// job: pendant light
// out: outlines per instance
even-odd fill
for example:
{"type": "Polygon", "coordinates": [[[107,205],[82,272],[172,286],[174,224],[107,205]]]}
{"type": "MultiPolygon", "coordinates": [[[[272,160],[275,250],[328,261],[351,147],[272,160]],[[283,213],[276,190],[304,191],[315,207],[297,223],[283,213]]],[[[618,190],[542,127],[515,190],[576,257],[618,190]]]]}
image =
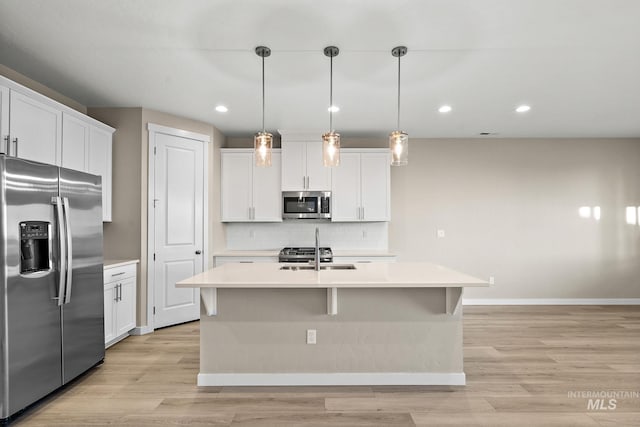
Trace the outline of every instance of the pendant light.
{"type": "Polygon", "coordinates": [[[408,164],[408,134],[400,130],[400,60],[407,52],[407,47],[403,46],[397,46],[391,50],[392,56],[399,58],[398,59],[398,93],[397,98],[398,102],[397,111],[397,127],[389,136],[389,146],[391,153],[391,166],[402,166],[408,164]]]}
{"type": "Polygon", "coordinates": [[[333,129],[332,118],[333,111],[332,88],[332,70],[333,58],[339,54],[339,50],[338,47],[333,46],[329,46],[324,49],[324,55],[330,58],[330,106],[329,110],[330,116],[330,131],[322,135],[323,145],[323,163],[325,167],[334,167],[339,165],[340,161],[340,134],[335,132],[333,129]]]}
{"type": "Polygon", "coordinates": [[[262,131],[255,134],[254,139],[254,146],[255,162],[256,166],[265,167],[270,167],[272,163],[271,160],[273,139],[273,135],[265,131],[265,87],[264,58],[270,56],[271,51],[268,47],[262,46],[255,47],[256,54],[262,58],[262,131]]]}

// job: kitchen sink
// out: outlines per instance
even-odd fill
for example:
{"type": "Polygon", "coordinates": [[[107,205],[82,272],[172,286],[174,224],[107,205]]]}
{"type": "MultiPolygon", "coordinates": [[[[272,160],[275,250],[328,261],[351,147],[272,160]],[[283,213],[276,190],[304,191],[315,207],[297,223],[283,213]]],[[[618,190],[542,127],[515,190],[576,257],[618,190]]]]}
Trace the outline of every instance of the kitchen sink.
{"type": "MultiPolygon", "coordinates": [[[[356,269],[355,265],[351,264],[328,264],[326,265],[320,265],[320,270],[354,270],[356,269]]],[[[299,271],[312,271],[316,269],[313,265],[309,265],[303,264],[305,265],[287,265],[280,267],[280,270],[299,271]]]]}

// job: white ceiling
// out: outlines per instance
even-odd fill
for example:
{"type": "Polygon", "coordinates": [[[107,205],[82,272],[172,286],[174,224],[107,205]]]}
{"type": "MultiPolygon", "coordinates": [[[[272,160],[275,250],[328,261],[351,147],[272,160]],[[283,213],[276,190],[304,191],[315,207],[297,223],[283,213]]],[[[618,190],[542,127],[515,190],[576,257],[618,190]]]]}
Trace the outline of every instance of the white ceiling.
{"type": "Polygon", "coordinates": [[[413,137],[473,137],[482,132],[495,132],[502,137],[640,137],[640,0],[324,0],[0,0],[0,56],[2,63],[88,106],[142,106],[212,123],[228,136],[251,135],[261,127],[261,64],[253,49],[260,44],[272,48],[272,56],[266,59],[266,129],[321,130],[328,129],[329,59],[322,54],[323,47],[336,44],[342,52],[334,60],[334,101],[342,110],[334,116],[334,129],[345,135],[384,135],[395,128],[397,63],[389,51],[400,43],[410,50],[402,60],[402,128],[413,137]],[[522,102],[532,106],[530,113],[518,114],[513,109],[522,102]],[[440,114],[436,109],[446,103],[453,107],[452,113],[440,114]],[[218,103],[230,107],[226,115],[213,111],[218,103]]]}

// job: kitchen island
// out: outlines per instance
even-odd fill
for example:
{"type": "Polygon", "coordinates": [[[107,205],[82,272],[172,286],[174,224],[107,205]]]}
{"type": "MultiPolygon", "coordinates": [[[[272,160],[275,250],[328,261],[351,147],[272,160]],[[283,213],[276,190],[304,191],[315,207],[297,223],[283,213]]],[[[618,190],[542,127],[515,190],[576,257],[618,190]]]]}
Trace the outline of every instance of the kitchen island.
{"type": "Polygon", "coordinates": [[[353,265],[354,269],[336,268],[317,271],[279,263],[228,263],[177,283],[176,287],[199,287],[202,300],[200,334],[200,371],[197,382],[201,386],[258,385],[464,385],[461,299],[464,287],[489,286],[485,281],[438,265],[427,263],[366,263],[353,265]]]}

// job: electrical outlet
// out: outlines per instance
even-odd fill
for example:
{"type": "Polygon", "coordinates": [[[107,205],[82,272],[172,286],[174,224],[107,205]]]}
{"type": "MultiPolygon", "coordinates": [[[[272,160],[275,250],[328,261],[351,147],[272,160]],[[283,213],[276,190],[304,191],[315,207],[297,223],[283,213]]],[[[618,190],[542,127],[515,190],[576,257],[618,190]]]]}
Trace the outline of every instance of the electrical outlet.
{"type": "Polygon", "coordinates": [[[438,229],[437,232],[437,237],[440,238],[444,238],[445,236],[445,230],[443,229],[438,229]]]}
{"type": "Polygon", "coordinates": [[[489,279],[489,283],[490,285],[494,285],[495,284],[495,280],[494,276],[490,276],[489,279]]]}
{"type": "Polygon", "coordinates": [[[314,329],[308,329],[306,338],[307,344],[316,344],[316,330],[314,329]]]}

